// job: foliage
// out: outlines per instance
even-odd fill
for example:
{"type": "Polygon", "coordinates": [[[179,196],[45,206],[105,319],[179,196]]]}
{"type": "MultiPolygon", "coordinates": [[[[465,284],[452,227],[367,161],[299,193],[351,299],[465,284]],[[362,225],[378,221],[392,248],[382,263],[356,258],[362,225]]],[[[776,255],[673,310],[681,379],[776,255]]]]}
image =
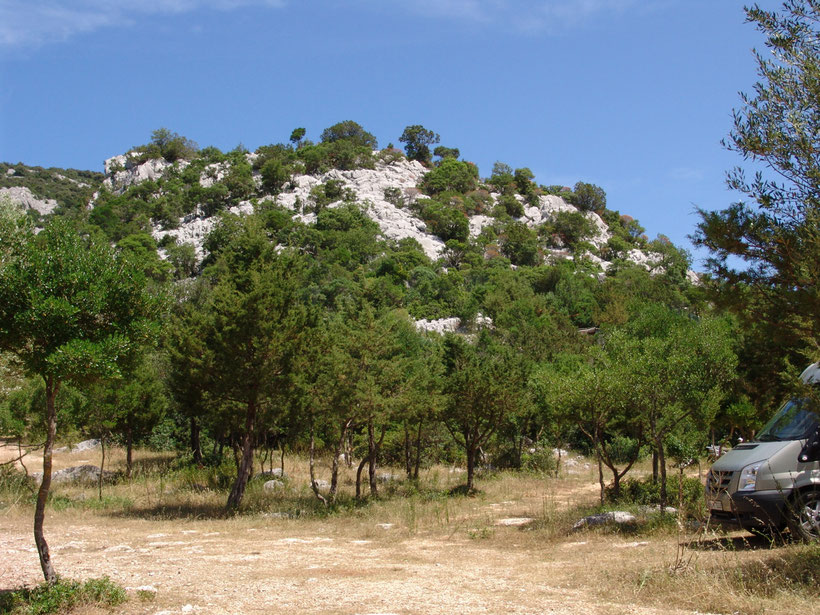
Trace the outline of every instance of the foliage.
{"type": "Polygon", "coordinates": [[[35,587],[16,590],[0,594],[0,610],[11,615],[44,615],[69,612],[79,607],[88,606],[114,607],[126,601],[126,594],[124,589],[113,582],[107,577],[96,579],[90,579],[84,582],[61,579],[55,584],[43,584],[35,587]]]}
{"type": "Polygon", "coordinates": [[[820,124],[820,48],[817,41],[820,5],[816,0],[789,0],[780,11],[766,11],[755,5],[746,9],[747,20],[766,36],[766,46],[772,55],[755,54],[759,79],[752,94],[742,94],[742,107],[734,112],[734,126],[724,144],[731,151],[737,152],[757,169],[750,178],[741,166],[728,173],[728,184],[752,202],[738,202],[718,212],[699,211],[701,218],[694,239],[696,245],[708,248],[713,254],[706,264],[716,280],[715,296],[753,329],[760,345],[777,347],[775,358],[807,349],[816,354],[818,348],[820,315],[820,201],[820,148],[817,131],[820,124]]]}
{"type": "Polygon", "coordinates": [[[405,143],[405,151],[409,160],[415,160],[426,165],[430,163],[432,156],[429,146],[439,142],[440,138],[438,134],[425,128],[420,125],[412,125],[406,127],[399,139],[400,142],[405,143]]]}
{"type": "Polygon", "coordinates": [[[360,125],[354,121],[348,120],[337,123],[325,129],[322,133],[320,138],[323,143],[329,143],[341,141],[348,141],[355,145],[375,149],[378,147],[377,139],[360,125]]]}
{"type": "Polygon", "coordinates": [[[603,189],[596,185],[579,181],[575,185],[573,191],[574,196],[570,202],[583,212],[589,211],[598,213],[602,211],[606,208],[606,195],[603,189]]]}
{"type": "Polygon", "coordinates": [[[85,208],[89,200],[104,178],[102,173],[72,169],[48,168],[24,165],[20,163],[13,165],[6,163],[0,163],[0,188],[18,186],[27,188],[37,197],[44,200],[52,199],[58,201],[58,211],[65,212],[77,212],[85,208]]]}
{"type": "Polygon", "coordinates": [[[162,158],[169,162],[174,162],[178,160],[188,160],[194,157],[199,149],[196,143],[166,128],[162,127],[152,132],[151,137],[151,141],[146,145],[135,147],[130,151],[141,154],[140,159],[145,160],[153,158],[162,158]]]}
{"type": "MultiPolygon", "coordinates": [[[[655,506],[661,503],[661,485],[650,477],[640,479],[627,478],[620,484],[620,494],[616,496],[611,488],[607,490],[607,501],[618,504],[633,504],[645,506],[655,506]]],[[[681,503],[684,510],[693,515],[697,515],[703,509],[703,485],[698,478],[684,477],[681,490],[680,476],[676,475],[666,484],[666,493],[664,501],[676,507],[681,503]],[[679,491],[683,497],[682,502],[678,502],[679,491]]]]}
{"type": "Polygon", "coordinates": [[[553,216],[550,230],[551,234],[559,240],[561,245],[565,247],[571,248],[592,234],[593,228],[588,219],[582,213],[571,211],[557,211],[553,216]]]}
{"type": "Polygon", "coordinates": [[[471,163],[457,160],[453,158],[445,158],[440,164],[425,175],[422,182],[423,188],[428,195],[435,195],[448,191],[466,193],[476,188],[478,180],[478,169],[471,163]]]}

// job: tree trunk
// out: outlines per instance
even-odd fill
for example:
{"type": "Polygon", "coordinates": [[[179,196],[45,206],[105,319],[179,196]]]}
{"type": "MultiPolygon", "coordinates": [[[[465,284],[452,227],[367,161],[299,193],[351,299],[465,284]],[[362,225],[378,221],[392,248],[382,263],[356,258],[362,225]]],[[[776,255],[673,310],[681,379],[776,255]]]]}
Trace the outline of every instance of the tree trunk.
{"type": "Polygon", "coordinates": [[[315,480],[315,434],[312,421],[311,420],[310,433],[309,458],[309,473],[311,489],[318,500],[322,502],[326,506],[328,505],[328,501],[320,492],[315,480]]]}
{"type": "Polygon", "coordinates": [[[129,422],[127,427],[126,436],[126,477],[129,481],[132,477],[133,467],[133,429],[129,422]]]}
{"type": "Polygon", "coordinates": [[[56,419],[56,397],[61,384],[50,378],[45,378],[46,392],[46,428],[47,432],[43,456],[43,477],[37,496],[34,519],[34,538],[42,570],[46,583],[51,585],[57,582],[57,576],[51,561],[49,549],[43,533],[43,527],[46,505],[52,477],[52,456],[57,424],[56,419]]]}
{"type": "Polygon", "coordinates": [[[412,478],[412,454],[410,440],[409,426],[406,420],[403,425],[404,429],[404,456],[406,476],[408,480],[412,478]]]}
{"type": "Polygon", "coordinates": [[[342,452],[347,435],[348,429],[352,422],[352,419],[342,422],[340,429],[340,436],[335,449],[332,464],[330,493],[331,501],[335,503],[337,491],[338,483],[339,458],[342,452]]]}
{"type": "Polygon", "coordinates": [[[413,472],[413,479],[418,481],[421,459],[421,451],[422,429],[423,421],[421,418],[419,421],[416,437],[416,443],[415,460],[413,472]]]}
{"type": "Polygon", "coordinates": [[[245,431],[242,441],[242,455],[237,474],[237,477],[232,487],[226,506],[227,511],[233,511],[237,510],[242,500],[252,470],[255,439],[255,425],[257,410],[256,401],[248,402],[246,413],[245,431]]]}
{"type": "Polygon", "coordinates": [[[376,473],[378,456],[386,431],[386,426],[382,426],[381,434],[378,441],[373,441],[369,451],[369,462],[368,460],[370,490],[372,497],[378,497],[378,489],[376,473]]]}
{"type": "Polygon", "coordinates": [[[101,436],[100,440],[101,450],[101,460],[100,471],[98,479],[98,500],[101,501],[102,499],[102,492],[103,478],[105,458],[105,437],[101,436]]]}
{"type": "Polygon", "coordinates": [[[667,495],[666,491],[667,485],[667,476],[665,458],[663,447],[662,436],[659,436],[656,444],[658,451],[658,461],[660,472],[660,507],[661,513],[663,513],[667,504],[667,495]]]}
{"type": "Polygon", "coordinates": [[[468,492],[472,491],[474,486],[475,460],[477,453],[477,447],[468,443],[467,448],[467,481],[466,488],[468,492]]]}
{"type": "Polygon", "coordinates": [[[368,457],[364,457],[361,461],[358,467],[356,475],[356,498],[358,501],[361,497],[361,477],[364,466],[368,463],[368,457]]]}
{"type": "Polygon", "coordinates": [[[600,495],[600,504],[603,506],[605,502],[605,484],[603,470],[603,463],[602,456],[600,448],[600,444],[596,439],[595,445],[596,457],[598,468],[599,477],[600,495]]]}
{"type": "Polygon", "coordinates": [[[201,447],[201,428],[195,417],[191,416],[190,419],[190,449],[192,453],[194,464],[201,465],[203,461],[203,457],[201,447]]]}

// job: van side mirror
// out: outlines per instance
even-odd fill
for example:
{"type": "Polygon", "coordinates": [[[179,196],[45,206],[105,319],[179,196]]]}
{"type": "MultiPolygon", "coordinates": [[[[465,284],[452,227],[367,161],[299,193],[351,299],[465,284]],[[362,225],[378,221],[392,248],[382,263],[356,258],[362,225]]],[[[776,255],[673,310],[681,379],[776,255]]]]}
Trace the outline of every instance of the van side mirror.
{"type": "Polygon", "coordinates": [[[798,457],[798,461],[802,463],[820,461],[820,426],[818,426],[808,440],[802,449],[798,457]]]}

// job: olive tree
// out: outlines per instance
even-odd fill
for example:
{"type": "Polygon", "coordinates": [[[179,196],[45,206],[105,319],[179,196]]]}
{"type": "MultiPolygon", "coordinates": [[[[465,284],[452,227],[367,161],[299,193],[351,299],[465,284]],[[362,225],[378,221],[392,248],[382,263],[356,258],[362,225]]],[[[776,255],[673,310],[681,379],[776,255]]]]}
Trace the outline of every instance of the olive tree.
{"type": "MultiPolygon", "coordinates": [[[[34,537],[45,581],[53,584],[57,578],[43,530],[46,503],[51,483],[52,453],[57,430],[56,397],[63,383],[88,381],[103,377],[118,378],[141,345],[152,338],[160,305],[157,297],[148,292],[144,274],[109,245],[84,235],[65,221],[55,220],[37,235],[26,229],[23,239],[17,238],[15,248],[3,254],[0,263],[0,349],[15,353],[29,375],[42,377],[45,385],[45,403],[44,414],[46,434],[43,456],[43,478],[37,494],[34,522],[34,537]]],[[[9,238],[0,236],[0,246],[9,238]]]]}

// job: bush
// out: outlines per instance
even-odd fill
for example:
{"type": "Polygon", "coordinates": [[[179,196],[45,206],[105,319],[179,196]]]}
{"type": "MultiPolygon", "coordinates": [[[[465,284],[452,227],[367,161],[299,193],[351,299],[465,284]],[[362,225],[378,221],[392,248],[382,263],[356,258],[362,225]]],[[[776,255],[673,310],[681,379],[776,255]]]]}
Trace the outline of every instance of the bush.
{"type": "Polygon", "coordinates": [[[49,585],[44,583],[33,588],[26,588],[0,594],[0,612],[16,615],[44,615],[54,613],[67,612],[82,606],[96,605],[110,607],[118,605],[126,601],[125,590],[106,577],[98,579],[91,579],[83,583],[77,581],[60,579],[55,584],[49,585]]]}
{"type": "Polygon", "coordinates": [[[474,164],[450,158],[446,158],[434,169],[425,175],[422,181],[422,187],[427,194],[434,195],[448,191],[455,191],[463,194],[472,191],[477,187],[478,179],[478,171],[474,164]]]}
{"type": "MultiPolygon", "coordinates": [[[[613,496],[612,488],[608,486],[606,494],[607,500],[615,503],[643,505],[658,505],[660,501],[660,482],[654,482],[650,476],[644,479],[627,479],[620,483],[621,492],[620,497],[616,499],[613,496]]],[[[682,505],[683,511],[693,514],[702,509],[703,501],[703,485],[698,478],[683,477],[682,493],[683,497],[682,505]]],[[[678,474],[667,477],[667,501],[670,506],[678,506],[678,495],[680,478],[678,474]]]]}

